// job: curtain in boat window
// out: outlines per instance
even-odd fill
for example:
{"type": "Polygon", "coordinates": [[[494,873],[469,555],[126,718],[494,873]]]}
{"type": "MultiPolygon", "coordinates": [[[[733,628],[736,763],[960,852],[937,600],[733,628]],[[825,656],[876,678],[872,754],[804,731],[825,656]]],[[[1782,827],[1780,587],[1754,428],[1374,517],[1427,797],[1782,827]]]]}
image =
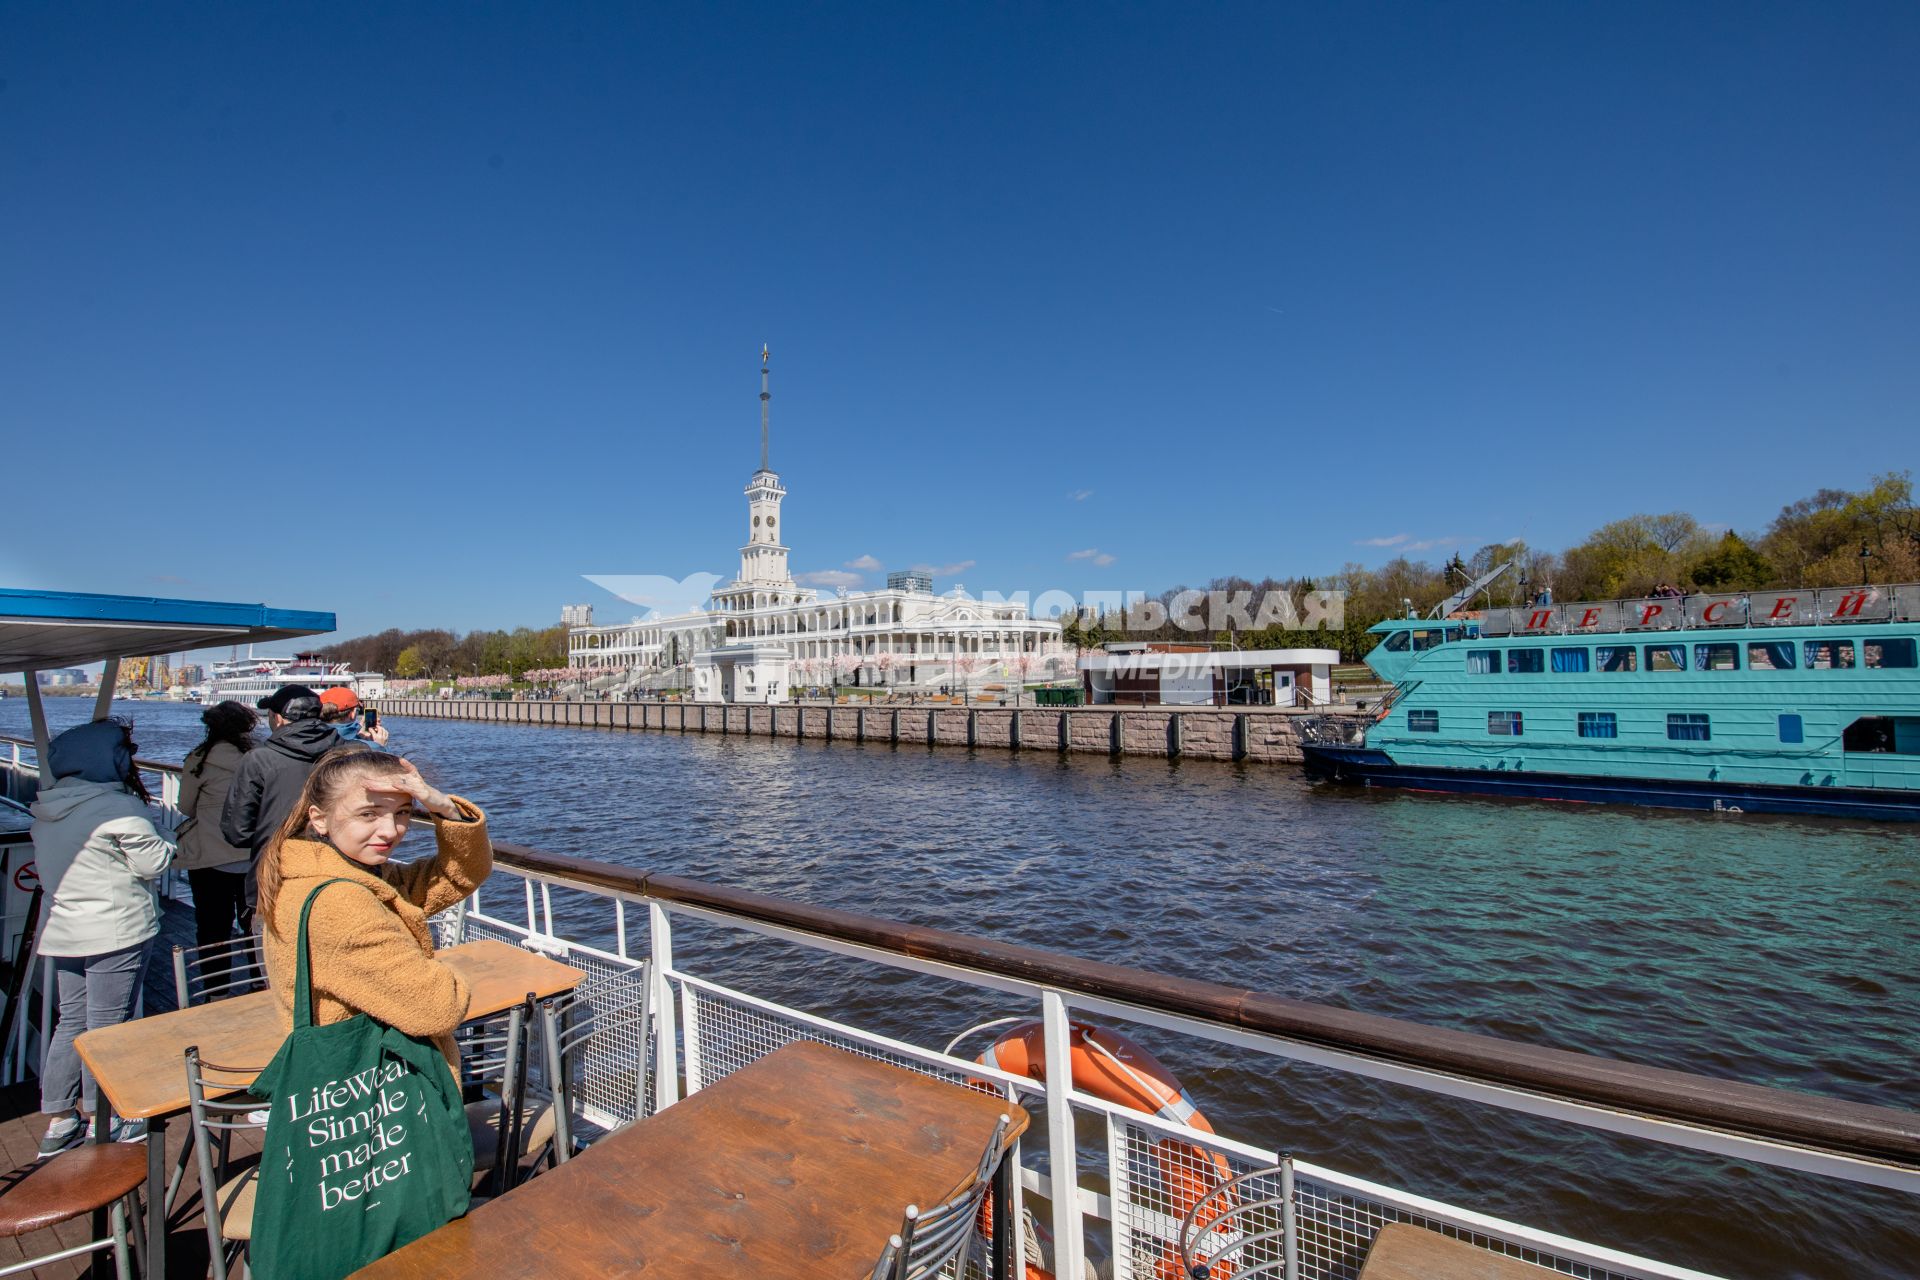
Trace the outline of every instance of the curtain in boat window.
{"type": "Polygon", "coordinates": [[[1551,668],[1554,673],[1582,673],[1589,671],[1589,652],[1585,647],[1571,648],[1554,648],[1551,652],[1551,668]]]}
{"type": "Polygon", "coordinates": [[[1501,651],[1497,649],[1468,650],[1467,656],[1467,672],[1471,674],[1485,674],[1498,673],[1501,669],[1500,663],[1501,651]]]}
{"type": "Polygon", "coordinates": [[[1790,670],[1796,667],[1796,645],[1790,641],[1774,642],[1756,642],[1748,644],[1747,665],[1749,670],[1790,670]]]}
{"type": "Polygon", "coordinates": [[[1698,671],[1715,670],[1736,670],[1738,666],[1736,645],[1729,643],[1715,643],[1711,644],[1695,644],[1694,649],[1694,669],[1698,671]]]}
{"type": "Polygon", "coordinates": [[[1602,672],[1629,672],[1637,669],[1637,653],[1633,646],[1606,647],[1602,646],[1594,649],[1595,668],[1602,672]]]}

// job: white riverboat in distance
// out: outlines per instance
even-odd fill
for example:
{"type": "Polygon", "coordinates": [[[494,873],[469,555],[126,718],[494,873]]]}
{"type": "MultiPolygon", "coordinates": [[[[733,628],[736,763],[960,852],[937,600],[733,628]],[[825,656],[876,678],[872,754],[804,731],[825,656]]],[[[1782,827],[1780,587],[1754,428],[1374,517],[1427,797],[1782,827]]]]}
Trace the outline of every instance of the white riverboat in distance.
{"type": "Polygon", "coordinates": [[[230,700],[252,705],[286,685],[301,683],[322,694],[330,687],[347,686],[363,701],[383,696],[387,678],[384,674],[354,671],[350,664],[331,662],[320,654],[305,653],[287,657],[249,657],[216,662],[198,700],[209,704],[230,700]]]}

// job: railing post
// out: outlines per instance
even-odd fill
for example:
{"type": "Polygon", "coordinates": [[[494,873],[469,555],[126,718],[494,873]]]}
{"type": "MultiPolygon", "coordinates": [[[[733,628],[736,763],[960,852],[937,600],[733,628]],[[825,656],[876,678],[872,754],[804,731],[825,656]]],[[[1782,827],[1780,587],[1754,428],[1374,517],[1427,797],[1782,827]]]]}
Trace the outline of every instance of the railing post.
{"type": "Polygon", "coordinates": [[[650,981],[653,986],[652,1004],[656,1017],[654,1063],[656,1113],[678,1101],[678,1083],[679,1059],[675,1011],[668,974],[673,966],[671,927],[667,911],[659,903],[649,903],[650,981]]]}
{"type": "Polygon", "coordinates": [[[1284,1280],[1298,1280],[1299,1266],[1299,1250],[1294,1161],[1290,1153],[1285,1153],[1281,1161],[1282,1224],[1282,1241],[1284,1265],[1284,1280]]]}
{"type": "Polygon", "coordinates": [[[1049,989],[1042,992],[1045,1061],[1047,1068],[1046,1092],[1056,1277],[1081,1277],[1084,1273],[1084,1247],[1078,1191],[1074,1114],[1072,1109],[1071,1030],[1065,1003],[1060,993],[1049,989]]]}
{"type": "Polygon", "coordinates": [[[1133,1254],[1130,1229],[1121,1206],[1132,1203],[1133,1192],[1130,1166],[1125,1149],[1120,1122],[1110,1113],[1106,1118],[1110,1202],[1114,1206],[1109,1223],[1111,1234],[1110,1246],[1114,1280],[1134,1280],[1133,1254]]]}

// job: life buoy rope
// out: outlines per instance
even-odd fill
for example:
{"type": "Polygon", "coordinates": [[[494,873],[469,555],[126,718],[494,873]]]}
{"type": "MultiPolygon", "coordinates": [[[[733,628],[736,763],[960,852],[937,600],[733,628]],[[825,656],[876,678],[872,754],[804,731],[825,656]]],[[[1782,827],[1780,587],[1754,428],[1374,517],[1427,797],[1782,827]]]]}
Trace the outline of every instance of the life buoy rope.
{"type": "MultiPolygon", "coordinates": [[[[1069,1030],[1071,1084],[1078,1090],[1167,1122],[1212,1134],[1216,1131],[1186,1095],[1178,1079],[1148,1051],[1121,1033],[1092,1024],[1072,1023],[1069,1030]]],[[[1181,1221],[1195,1204],[1234,1175],[1225,1157],[1176,1138],[1157,1138],[1152,1145],[1172,1217],[1181,1221]]],[[[1042,1021],[1017,1021],[976,1057],[982,1065],[1043,1082],[1048,1078],[1042,1021]]],[[[1160,1280],[1182,1280],[1177,1247],[1168,1243],[1155,1270],[1160,1280]]],[[[1052,1275],[1027,1260],[1026,1280],[1053,1280],[1052,1275]]],[[[965,1032],[954,1044],[974,1030],[1003,1025],[1012,1020],[1003,1019],[965,1032]]]]}

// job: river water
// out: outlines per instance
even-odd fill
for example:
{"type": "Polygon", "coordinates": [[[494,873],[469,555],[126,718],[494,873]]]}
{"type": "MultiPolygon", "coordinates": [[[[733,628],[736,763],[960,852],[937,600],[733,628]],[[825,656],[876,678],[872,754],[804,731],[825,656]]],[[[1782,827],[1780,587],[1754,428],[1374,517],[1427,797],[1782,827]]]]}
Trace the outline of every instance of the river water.
{"type": "MultiPolygon", "coordinates": [[[[1724,1077],[1920,1111],[1920,894],[1920,831],[1847,822],[1560,806],[1312,788],[1290,768],[397,719],[393,743],[439,783],[486,806],[496,835],[544,848],[1402,1018],[1724,1077]]],[[[1161,1055],[1219,1131],[1455,1204],[1731,1278],[1920,1276],[1920,1200],[1640,1143],[1129,1028],[1161,1055]]],[[[972,1021],[1027,1010],[926,980],[875,980],[872,971],[676,933],[683,964],[773,998],[936,1047],[972,1021]]],[[[127,703],[145,757],[174,761],[198,740],[197,707],[127,703]]],[[[25,737],[24,704],[0,703],[0,732],[25,737]]],[[[49,701],[56,727],[87,714],[79,700],[49,701]]]]}

